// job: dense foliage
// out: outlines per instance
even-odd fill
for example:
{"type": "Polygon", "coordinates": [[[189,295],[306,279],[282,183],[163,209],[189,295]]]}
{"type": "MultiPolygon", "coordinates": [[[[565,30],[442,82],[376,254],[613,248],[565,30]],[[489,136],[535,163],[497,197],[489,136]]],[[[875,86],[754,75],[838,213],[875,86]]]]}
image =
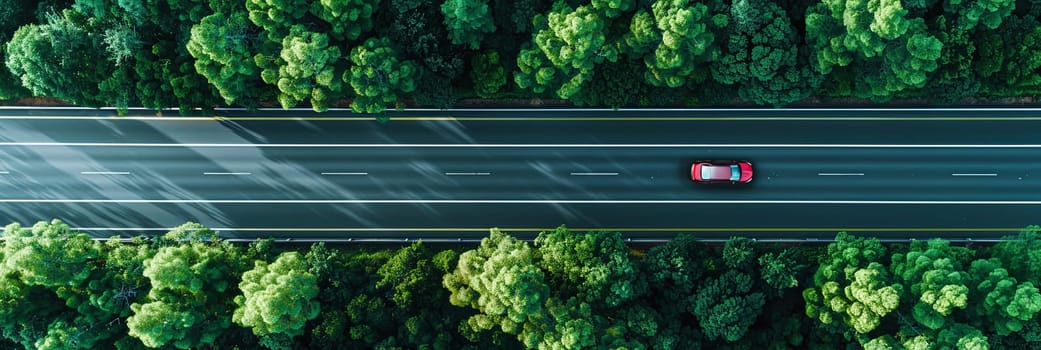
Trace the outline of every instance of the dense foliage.
{"type": "Polygon", "coordinates": [[[1018,349],[1041,347],[1041,291],[1041,227],[1031,225],[1017,236],[991,246],[959,246],[940,239],[897,244],[841,233],[827,246],[787,246],[734,237],[722,245],[707,245],[685,234],[663,245],[638,248],[627,245],[619,232],[572,232],[564,226],[540,233],[533,242],[524,242],[496,229],[478,245],[434,249],[420,241],[397,249],[364,249],[356,247],[278,246],[264,239],[245,246],[226,243],[213,230],[190,222],[164,235],[101,243],[55,219],[26,228],[14,223],[4,228],[0,258],[0,347],[33,349],[162,348],[193,349],[257,348],[282,349],[370,348],[441,349],[573,349],[596,348],[657,349],[851,348],[880,349],[1018,349]]]}
{"type": "Polygon", "coordinates": [[[938,103],[966,102],[966,98],[1036,97],[1041,91],[1041,8],[1036,1],[966,0],[538,0],[160,0],[136,1],[56,0],[44,1],[2,0],[0,8],[0,92],[0,100],[43,95],[86,106],[179,108],[182,113],[224,105],[296,107],[303,104],[321,112],[334,105],[350,105],[355,112],[372,113],[408,105],[447,108],[464,98],[560,98],[585,107],[667,106],[747,103],[781,107],[801,100],[851,97],[883,102],[893,98],[919,98],[938,103]]]}

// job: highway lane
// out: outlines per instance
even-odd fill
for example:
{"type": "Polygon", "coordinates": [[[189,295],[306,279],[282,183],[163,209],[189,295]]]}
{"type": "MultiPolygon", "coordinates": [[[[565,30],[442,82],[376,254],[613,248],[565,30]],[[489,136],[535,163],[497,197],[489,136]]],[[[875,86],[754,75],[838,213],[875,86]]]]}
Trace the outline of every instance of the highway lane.
{"type": "Polygon", "coordinates": [[[497,226],[527,232],[564,223],[577,228],[615,228],[628,230],[631,238],[665,238],[684,228],[710,238],[738,233],[762,238],[808,233],[813,237],[827,238],[840,228],[883,229],[882,236],[961,234],[956,228],[981,228],[994,230],[973,237],[997,236],[1034,222],[1041,200],[1041,146],[1025,145],[1000,147],[814,146],[779,145],[772,147],[730,145],[650,147],[522,145],[500,147],[426,145],[340,146],[92,145],[0,145],[0,218],[27,223],[56,216],[95,234],[143,232],[173,226],[190,219],[217,228],[229,228],[228,237],[279,236],[305,238],[381,237],[442,238],[479,238],[488,227],[497,226]],[[750,159],[760,171],[752,186],[699,186],[688,181],[689,161],[700,158],[750,159]]]}
{"type": "Polygon", "coordinates": [[[100,199],[229,199],[240,200],[293,199],[329,200],[334,199],[380,200],[410,199],[567,200],[815,200],[906,201],[925,200],[966,201],[1041,201],[1041,145],[1030,148],[921,147],[917,148],[812,147],[555,147],[551,146],[475,147],[449,147],[430,145],[411,147],[364,146],[360,147],[151,147],[110,145],[106,146],[0,146],[0,191],[2,198],[27,199],[95,198],[100,199]],[[695,159],[744,159],[752,161],[759,170],[753,183],[746,186],[705,186],[689,181],[689,166],[695,159]]]}
{"type": "Polygon", "coordinates": [[[17,142],[233,143],[252,144],[305,143],[397,143],[402,144],[465,143],[620,144],[627,143],[762,143],[767,144],[790,143],[846,144],[873,143],[916,144],[1029,144],[1037,141],[1036,131],[1041,124],[1041,112],[1033,110],[1013,111],[879,111],[775,110],[770,109],[732,112],[708,111],[618,111],[482,112],[477,111],[411,112],[392,113],[397,118],[385,123],[373,122],[371,117],[334,117],[343,113],[316,114],[306,111],[258,111],[262,118],[245,116],[240,111],[218,118],[146,117],[94,117],[59,111],[44,115],[0,117],[0,141],[17,142]],[[577,116],[598,119],[590,121],[573,120],[577,116]],[[540,113],[567,118],[539,117],[540,113]]]}
{"type": "Polygon", "coordinates": [[[724,239],[735,234],[763,239],[779,238],[828,240],[840,229],[887,239],[906,238],[991,239],[1014,232],[1037,221],[1024,218],[1036,217],[1038,206],[1008,205],[824,204],[633,204],[619,205],[594,203],[559,205],[505,204],[439,204],[435,205],[383,204],[260,203],[255,204],[215,203],[135,203],[115,204],[49,203],[26,203],[4,209],[4,216],[26,222],[42,213],[56,213],[75,226],[98,236],[164,233],[166,227],[183,223],[185,218],[193,218],[222,232],[222,236],[232,238],[272,237],[298,239],[359,239],[389,237],[414,239],[472,240],[487,236],[487,227],[497,227],[522,237],[531,238],[540,230],[552,228],[564,223],[576,229],[603,228],[622,231],[625,237],[638,240],[667,239],[683,231],[705,238],[724,239]],[[679,218],[690,227],[682,228],[671,225],[679,218]],[[793,222],[806,225],[792,226],[793,222]]]}

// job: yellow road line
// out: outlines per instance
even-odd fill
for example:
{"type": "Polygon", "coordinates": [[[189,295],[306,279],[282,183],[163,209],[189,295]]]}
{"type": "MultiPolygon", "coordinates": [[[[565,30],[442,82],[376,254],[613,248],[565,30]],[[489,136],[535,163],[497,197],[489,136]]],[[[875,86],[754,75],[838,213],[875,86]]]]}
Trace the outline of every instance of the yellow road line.
{"type": "MultiPolygon", "coordinates": [[[[396,116],[390,117],[390,121],[1040,121],[1041,117],[882,117],[742,117],[406,117],[396,116]]],[[[376,117],[214,117],[214,119],[232,121],[262,121],[266,120],[277,121],[375,121],[376,117]]]]}
{"type": "MultiPolygon", "coordinates": [[[[397,116],[390,117],[390,121],[1041,121],[1041,117],[450,117],[412,117],[397,116]]],[[[377,117],[227,117],[223,116],[201,117],[194,117],[172,116],[168,117],[146,116],[0,116],[0,120],[123,120],[146,121],[169,121],[173,122],[186,121],[376,121],[377,117]]]]}
{"type": "MultiPolygon", "coordinates": [[[[1017,232],[1022,231],[1024,227],[1008,228],[838,228],[704,228],[578,228],[568,227],[572,231],[616,231],[623,232],[630,231],[653,232],[714,232],[725,231],[748,232],[835,232],[844,231],[867,232],[904,232],[908,231],[919,232],[1017,232]]],[[[367,228],[210,228],[214,230],[255,231],[289,231],[312,232],[338,232],[342,231],[367,232],[417,231],[426,232],[485,232],[492,228],[484,228],[470,227],[468,228],[377,228],[373,229],[367,228]]],[[[547,228],[535,228],[529,227],[519,228],[499,227],[499,231],[543,231],[556,229],[555,227],[547,228]]],[[[88,230],[102,230],[99,228],[78,228],[88,230]]],[[[107,230],[122,230],[118,228],[103,228],[107,230]]]]}

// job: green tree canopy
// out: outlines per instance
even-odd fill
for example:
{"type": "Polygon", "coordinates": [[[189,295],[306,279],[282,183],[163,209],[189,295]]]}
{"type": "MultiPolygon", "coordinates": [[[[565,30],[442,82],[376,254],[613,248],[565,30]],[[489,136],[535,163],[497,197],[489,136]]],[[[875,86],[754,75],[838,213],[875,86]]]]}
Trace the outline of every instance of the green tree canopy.
{"type": "Polygon", "coordinates": [[[981,323],[981,328],[992,331],[999,335],[1004,336],[1020,331],[1026,321],[1032,320],[1041,309],[1041,295],[1036,287],[1030,282],[1018,282],[1016,278],[1009,275],[1007,270],[1001,267],[1000,262],[996,259],[980,260],[973,261],[969,272],[975,286],[971,299],[976,301],[974,305],[978,316],[977,321],[981,323]]]}
{"type": "Polygon", "coordinates": [[[278,67],[277,80],[271,81],[274,75],[269,73],[264,76],[266,82],[275,84],[279,91],[278,100],[284,109],[291,108],[301,101],[308,99],[314,110],[319,112],[327,110],[330,100],[338,97],[342,89],[342,81],[337,74],[344,69],[336,64],[341,56],[339,47],[330,43],[328,36],[322,33],[308,31],[303,25],[294,25],[283,39],[280,53],[281,63],[278,67]]]}
{"type": "Polygon", "coordinates": [[[717,59],[720,48],[715,44],[716,34],[712,31],[728,25],[726,15],[713,15],[705,4],[691,2],[687,0],[655,0],[651,6],[650,15],[641,10],[634,15],[630,27],[634,35],[628,37],[627,43],[636,55],[648,52],[643,57],[648,70],[645,77],[649,83],[656,86],[679,87],[689,83],[699,83],[709,76],[708,63],[717,59]]]}
{"type": "Polygon", "coordinates": [[[474,55],[471,61],[471,79],[473,83],[475,92],[480,96],[486,98],[492,98],[506,83],[506,78],[504,72],[504,68],[500,60],[500,54],[496,51],[486,51],[474,55]]]}
{"type": "Polygon", "coordinates": [[[370,31],[373,26],[372,18],[380,4],[380,0],[318,0],[312,2],[310,10],[312,14],[326,22],[331,26],[329,35],[339,41],[358,39],[362,33],[370,31]]]}
{"type": "Polygon", "coordinates": [[[465,46],[472,50],[479,49],[482,40],[486,34],[494,32],[496,28],[491,16],[487,0],[446,0],[440,7],[444,17],[444,23],[448,30],[448,37],[453,44],[465,46]]]}
{"type": "Polygon", "coordinates": [[[259,69],[254,62],[251,41],[259,39],[252,33],[255,29],[250,23],[245,12],[239,11],[228,15],[217,13],[204,17],[200,23],[193,26],[191,30],[191,38],[186,45],[187,50],[195,59],[194,67],[216,89],[227,104],[239,103],[251,106],[255,106],[259,81],[259,69]]]}
{"type": "Polygon", "coordinates": [[[85,17],[72,9],[49,16],[46,24],[33,24],[20,27],[14,34],[6,46],[6,65],[12,74],[20,80],[22,85],[37,96],[47,96],[59,98],[75,104],[98,107],[107,104],[98,86],[106,77],[110,76],[110,65],[101,42],[92,34],[85,17]]]}
{"type": "Polygon", "coordinates": [[[807,315],[819,321],[830,330],[840,333],[847,333],[851,331],[861,334],[870,332],[880,324],[882,319],[896,309],[904,292],[902,285],[893,283],[892,279],[884,265],[880,264],[887,258],[885,249],[877,239],[868,239],[851,236],[841,231],[836,237],[834,242],[828,245],[826,254],[822,256],[811,286],[803,291],[807,315]]]}
{"type": "Polygon", "coordinates": [[[824,74],[829,74],[834,67],[854,64],[855,71],[860,72],[853,95],[858,97],[885,100],[904,90],[922,88],[925,84],[928,73],[935,71],[943,44],[935,37],[927,33],[923,18],[911,18],[899,0],[830,0],[808,9],[806,21],[807,41],[810,45],[813,68],[824,74]]]}
{"type": "Polygon", "coordinates": [[[145,302],[132,304],[133,315],[128,318],[129,333],[142,341],[146,346],[157,347],[169,345],[181,349],[195,348],[213,343],[232,323],[231,315],[234,308],[234,297],[238,292],[234,287],[238,274],[244,270],[242,262],[238,260],[239,253],[235,247],[218,240],[216,233],[201,225],[189,223],[177,228],[165,235],[164,240],[181,243],[160,248],[152,258],[145,260],[143,273],[152,284],[145,302]]]}
{"type": "Polygon", "coordinates": [[[912,311],[913,318],[919,323],[934,331],[948,326],[953,319],[949,317],[957,309],[965,309],[968,304],[969,287],[971,283],[965,266],[972,256],[972,251],[962,247],[951,247],[947,240],[934,239],[927,241],[912,241],[909,252],[893,254],[891,268],[895,278],[902,280],[910,298],[916,299],[912,311]]]}
{"type": "Polygon", "coordinates": [[[259,260],[254,262],[254,269],[244,272],[239,287],[243,294],[234,298],[236,308],[233,315],[233,321],[245,327],[251,327],[254,334],[259,336],[280,335],[291,338],[303,333],[306,322],[318,316],[319,306],[315,299],[318,293],[317,278],[308,271],[305,260],[296,252],[288,252],[281,254],[271,265],[259,260]]]}
{"type": "Polygon", "coordinates": [[[415,65],[410,61],[400,61],[388,38],[370,38],[362,45],[351,50],[350,58],[352,65],[349,71],[343,74],[343,81],[348,82],[357,94],[350,107],[357,113],[377,113],[385,110],[387,104],[394,103],[404,94],[414,91],[415,87],[414,75],[416,71],[415,65]]]}
{"type": "Polygon", "coordinates": [[[738,93],[741,97],[754,103],[778,106],[790,103],[809,96],[819,85],[821,80],[818,74],[812,71],[804,60],[800,60],[799,39],[785,11],[775,3],[756,0],[736,0],[730,8],[731,20],[728,35],[719,60],[712,63],[712,73],[715,80],[723,84],[738,84],[738,93]]]}

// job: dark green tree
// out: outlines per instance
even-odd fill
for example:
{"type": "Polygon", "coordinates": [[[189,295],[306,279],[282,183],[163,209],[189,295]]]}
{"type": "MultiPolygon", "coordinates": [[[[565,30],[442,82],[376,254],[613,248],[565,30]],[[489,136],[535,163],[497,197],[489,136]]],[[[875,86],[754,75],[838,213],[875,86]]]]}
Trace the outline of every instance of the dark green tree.
{"type": "Polygon", "coordinates": [[[446,0],[440,7],[444,17],[444,23],[447,28],[448,37],[453,44],[465,46],[472,50],[479,50],[481,42],[485,35],[495,31],[496,27],[491,16],[487,0],[446,0]]]}
{"type": "Polygon", "coordinates": [[[474,55],[471,61],[471,67],[470,76],[472,80],[475,92],[482,98],[493,98],[496,94],[506,83],[503,65],[500,61],[500,54],[496,51],[486,51],[474,55]]]}
{"type": "Polygon", "coordinates": [[[110,75],[110,67],[101,41],[91,34],[87,18],[71,9],[49,16],[46,24],[35,24],[23,26],[16,31],[6,46],[6,65],[12,74],[20,80],[22,85],[37,96],[48,96],[62,99],[74,104],[93,106],[107,105],[98,86],[100,82],[110,75]]]}
{"type": "Polygon", "coordinates": [[[571,98],[574,103],[581,106],[607,106],[613,108],[618,108],[640,104],[645,106],[648,102],[646,97],[652,93],[650,87],[645,84],[643,79],[644,67],[641,63],[628,60],[620,60],[616,62],[609,62],[598,65],[595,69],[596,78],[587,83],[585,87],[571,98]]]}
{"type": "Polygon", "coordinates": [[[1036,287],[1030,282],[1020,282],[1014,277],[1009,275],[1006,269],[1002,268],[998,259],[985,260],[981,259],[973,262],[970,268],[969,274],[975,287],[970,297],[974,302],[975,312],[978,316],[974,320],[979,323],[980,328],[1004,336],[1022,330],[1025,323],[1032,320],[1041,309],[1041,295],[1036,287]]]}
{"type": "Polygon", "coordinates": [[[752,292],[753,282],[752,277],[735,269],[730,269],[718,277],[709,278],[701,285],[694,298],[693,304],[689,311],[698,318],[701,328],[708,340],[722,339],[726,341],[733,342],[742,338],[761,312],[766,299],[762,292],[752,292]]]}
{"type": "Polygon", "coordinates": [[[793,102],[809,96],[819,85],[821,80],[801,58],[798,42],[799,38],[783,9],[774,3],[755,0],[736,0],[730,8],[731,20],[722,55],[718,61],[713,62],[712,71],[714,79],[723,84],[738,84],[738,94],[743,98],[758,104],[778,106],[793,102]]]}
{"type": "Polygon", "coordinates": [[[1007,237],[992,247],[990,251],[992,257],[999,260],[1002,267],[1006,269],[1010,275],[1024,282],[1030,282],[1036,285],[1041,284],[1041,226],[1032,225],[1026,227],[1015,236],[1007,237]]]}

